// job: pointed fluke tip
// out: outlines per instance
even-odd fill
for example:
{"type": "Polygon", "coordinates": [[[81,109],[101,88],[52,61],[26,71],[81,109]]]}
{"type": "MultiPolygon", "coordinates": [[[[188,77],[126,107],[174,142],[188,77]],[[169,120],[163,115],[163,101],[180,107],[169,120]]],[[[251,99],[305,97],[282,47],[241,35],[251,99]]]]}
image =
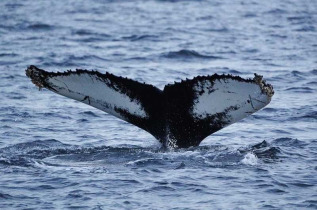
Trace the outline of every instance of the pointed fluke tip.
{"type": "Polygon", "coordinates": [[[43,83],[42,72],[43,70],[40,69],[33,65],[31,65],[24,71],[26,72],[26,76],[30,78],[33,84],[35,84],[40,89],[44,87],[43,83]]]}
{"type": "Polygon", "coordinates": [[[271,84],[267,84],[265,80],[263,80],[263,76],[261,75],[259,75],[255,73],[254,76],[253,81],[260,86],[261,89],[263,93],[264,93],[271,98],[274,94],[274,90],[272,85],[271,84]]]}

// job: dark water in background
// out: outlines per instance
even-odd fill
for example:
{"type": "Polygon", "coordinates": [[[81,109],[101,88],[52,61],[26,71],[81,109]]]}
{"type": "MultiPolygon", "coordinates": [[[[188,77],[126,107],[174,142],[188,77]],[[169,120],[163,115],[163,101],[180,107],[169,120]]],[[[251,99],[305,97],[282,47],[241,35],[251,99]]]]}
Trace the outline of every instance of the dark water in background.
{"type": "Polygon", "coordinates": [[[234,208],[247,209],[259,208],[268,209],[296,209],[317,208],[317,55],[317,2],[312,0],[254,1],[114,1],[17,1],[1,0],[0,8],[0,209],[20,208],[49,209],[58,208],[111,209],[230,209],[234,208]],[[255,73],[262,74],[274,87],[276,92],[270,105],[261,111],[207,138],[200,147],[173,151],[162,151],[156,140],[142,130],[95,109],[47,91],[38,92],[34,85],[26,78],[24,71],[30,63],[51,71],[80,68],[93,69],[125,76],[163,88],[165,84],[194,76],[218,73],[229,73],[249,78],[255,73]]]}

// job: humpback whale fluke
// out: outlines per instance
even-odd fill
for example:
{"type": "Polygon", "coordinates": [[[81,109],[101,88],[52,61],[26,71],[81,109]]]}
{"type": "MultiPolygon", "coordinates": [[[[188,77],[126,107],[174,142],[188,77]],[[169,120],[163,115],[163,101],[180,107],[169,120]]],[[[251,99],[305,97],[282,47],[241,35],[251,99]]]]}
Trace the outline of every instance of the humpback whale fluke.
{"type": "Polygon", "coordinates": [[[79,101],[106,112],[141,128],[153,135],[156,138],[165,146],[172,147],[183,147],[198,146],[202,140],[211,134],[258,111],[269,103],[274,93],[273,87],[265,82],[261,76],[256,74],[253,79],[244,79],[238,76],[226,75],[199,76],[189,80],[167,85],[161,90],[151,85],[135,81],[130,79],[117,76],[109,73],[103,74],[96,71],[80,70],[54,73],[43,70],[31,65],[26,69],[26,75],[31,79],[34,84],[40,88],[45,88],[59,94],[79,101]]]}

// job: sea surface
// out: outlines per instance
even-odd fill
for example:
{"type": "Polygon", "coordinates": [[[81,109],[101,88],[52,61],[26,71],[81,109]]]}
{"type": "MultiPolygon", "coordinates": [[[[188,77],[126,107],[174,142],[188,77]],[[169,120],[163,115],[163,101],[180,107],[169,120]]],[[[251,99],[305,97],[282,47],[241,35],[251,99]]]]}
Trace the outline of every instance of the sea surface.
{"type": "Polygon", "coordinates": [[[126,1],[94,0],[88,1],[72,0],[38,1],[0,0],[0,209],[317,209],[317,0],[269,0],[263,1],[195,0],[144,0],[126,1]],[[261,111],[206,138],[200,146],[187,149],[164,150],[154,137],[142,130],[112,116],[86,105],[45,90],[39,91],[25,75],[25,69],[31,64],[50,71],[63,71],[76,68],[107,72],[155,85],[162,89],[166,84],[199,75],[226,74],[238,75],[245,78],[252,77],[254,73],[261,74],[274,87],[275,93],[271,103],[261,111]]]}

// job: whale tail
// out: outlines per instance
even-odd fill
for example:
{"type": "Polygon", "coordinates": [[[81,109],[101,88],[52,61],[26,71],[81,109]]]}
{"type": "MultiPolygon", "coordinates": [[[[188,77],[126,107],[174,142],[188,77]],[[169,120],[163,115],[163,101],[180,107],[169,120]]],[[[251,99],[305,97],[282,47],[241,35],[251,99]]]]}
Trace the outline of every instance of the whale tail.
{"type": "Polygon", "coordinates": [[[274,93],[272,86],[263,81],[261,76],[257,75],[252,79],[243,79],[237,76],[225,75],[199,76],[192,79],[165,86],[163,91],[151,85],[135,81],[127,78],[119,77],[109,73],[104,74],[94,71],[80,70],[54,73],[43,70],[31,65],[26,69],[26,74],[36,86],[50,90],[56,93],[76,100],[106,112],[141,128],[150,133],[164,145],[170,147],[184,147],[197,146],[204,138],[226,126],[246,117],[267,105],[270,101],[274,93]]]}

